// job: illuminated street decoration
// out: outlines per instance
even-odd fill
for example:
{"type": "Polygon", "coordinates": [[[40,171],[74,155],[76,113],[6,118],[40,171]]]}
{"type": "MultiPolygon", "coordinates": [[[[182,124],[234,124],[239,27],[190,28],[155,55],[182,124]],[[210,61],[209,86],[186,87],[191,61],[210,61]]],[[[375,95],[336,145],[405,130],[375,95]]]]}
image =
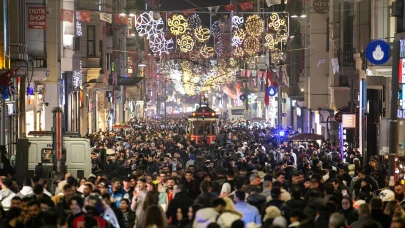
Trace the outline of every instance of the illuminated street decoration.
{"type": "Polygon", "coordinates": [[[195,29],[194,30],[194,34],[196,38],[199,42],[204,42],[208,40],[209,40],[210,36],[210,30],[207,28],[201,26],[195,29]]]}
{"type": "Polygon", "coordinates": [[[243,45],[244,49],[248,55],[253,56],[259,51],[260,47],[260,41],[256,37],[250,36],[246,38],[243,45]]]}
{"type": "Polygon", "coordinates": [[[159,33],[161,34],[154,35],[153,38],[151,38],[149,43],[151,51],[154,53],[159,53],[159,55],[160,55],[164,54],[162,53],[169,54],[169,52],[173,47],[173,40],[172,38],[168,39],[166,39],[163,33],[159,33]]]}
{"type": "Polygon", "coordinates": [[[79,16],[80,12],[78,11],[76,11],[76,35],[79,36],[83,36],[82,28],[82,24],[80,20],[79,21],[79,16]]]}
{"type": "Polygon", "coordinates": [[[203,46],[202,46],[200,50],[200,54],[206,59],[207,59],[213,56],[214,54],[214,49],[212,47],[205,45],[203,46]]]}
{"type": "Polygon", "coordinates": [[[242,47],[237,47],[234,52],[234,55],[238,58],[240,58],[244,56],[244,51],[242,47]]]}
{"type": "Polygon", "coordinates": [[[232,28],[239,28],[243,25],[244,21],[244,18],[240,16],[233,16],[232,19],[232,28]]]}
{"type": "Polygon", "coordinates": [[[141,14],[140,15],[137,19],[136,22],[136,29],[139,34],[139,35],[144,36],[148,39],[153,36],[157,34],[162,33],[163,29],[163,19],[161,18],[157,20],[154,19],[152,10],[149,12],[145,12],[141,14]]]}
{"type": "Polygon", "coordinates": [[[216,21],[212,24],[211,29],[211,33],[214,37],[218,37],[221,33],[221,28],[220,30],[221,25],[220,21],[216,21]]]}
{"type": "Polygon", "coordinates": [[[79,88],[82,84],[82,61],[80,61],[80,66],[79,71],[73,71],[72,76],[72,81],[74,88],[79,88]]]}
{"type": "Polygon", "coordinates": [[[261,16],[256,15],[252,15],[248,17],[245,24],[246,33],[252,36],[260,36],[264,29],[264,20],[259,17],[261,16]]]}
{"type": "Polygon", "coordinates": [[[193,51],[189,53],[189,57],[191,61],[198,62],[200,58],[200,52],[197,50],[193,50],[193,51]]]}
{"type": "Polygon", "coordinates": [[[234,68],[235,67],[237,66],[237,62],[232,56],[229,60],[229,66],[234,68]]]}
{"type": "Polygon", "coordinates": [[[188,22],[187,21],[183,15],[173,15],[172,18],[168,18],[168,26],[170,27],[170,31],[172,34],[177,36],[180,35],[184,34],[186,31],[188,26],[188,22]]]}
{"type": "Polygon", "coordinates": [[[201,26],[201,20],[198,14],[192,14],[192,15],[188,17],[187,21],[190,28],[193,29],[197,28],[201,26]]]}
{"type": "Polygon", "coordinates": [[[244,30],[240,28],[236,29],[233,33],[232,42],[232,46],[236,46],[237,47],[241,45],[242,45],[243,41],[246,37],[246,34],[244,30]]]}
{"type": "Polygon", "coordinates": [[[266,34],[265,36],[265,40],[264,47],[270,50],[273,50],[276,44],[277,46],[278,42],[274,39],[272,34],[266,34]]]}
{"type": "Polygon", "coordinates": [[[186,53],[192,51],[194,47],[194,41],[191,36],[187,35],[180,36],[182,37],[177,38],[177,43],[179,47],[180,51],[186,53]]]}

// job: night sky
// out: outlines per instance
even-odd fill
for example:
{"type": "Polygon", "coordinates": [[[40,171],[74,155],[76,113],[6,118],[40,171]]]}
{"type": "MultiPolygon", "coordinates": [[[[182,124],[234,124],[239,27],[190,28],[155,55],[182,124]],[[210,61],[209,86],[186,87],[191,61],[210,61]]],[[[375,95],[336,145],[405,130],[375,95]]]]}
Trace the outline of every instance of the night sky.
{"type": "Polygon", "coordinates": [[[202,7],[206,8],[206,7],[222,5],[227,5],[231,2],[228,0],[189,0],[189,2],[188,1],[184,0],[160,0],[161,8],[161,10],[181,10],[193,8],[197,8],[196,7],[195,5],[202,7]],[[189,4],[190,1],[196,5],[189,4]]]}

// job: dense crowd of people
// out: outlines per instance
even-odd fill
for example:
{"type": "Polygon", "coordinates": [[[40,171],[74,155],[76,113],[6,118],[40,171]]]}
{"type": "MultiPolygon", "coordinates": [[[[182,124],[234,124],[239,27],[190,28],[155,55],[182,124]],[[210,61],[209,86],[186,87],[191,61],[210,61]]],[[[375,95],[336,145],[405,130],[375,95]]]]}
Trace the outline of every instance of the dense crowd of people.
{"type": "Polygon", "coordinates": [[[14,181],[14,172],[9,172],[8,176],[0,178],[0,199],[1,203],[0,214],[1,227],[71,227],[158,228],[178,227],[209,228],[231,228],[260,227],[267,228],[308,227],[323,228],[364,227],[405,228],[404,194],[405,186],[399,181],[392,190],[388,189],[386,166],[378,157],[372,157],[368,164],[362,164],[361,152],[353,148],[342,158],[339,152],[339,145],[326,142],[320,145],[316,142],[302,144],[290,142],[285,136],[279,146],[270,128],[247,127],[236,125],[229,121],[219,126],[216,141],[210,144],[204,139],[198,142],[192,141],[186,127],[188,120],[181,118],[169,118],[165,127],[161,120],[145,119],[132,120],[130,130],[100,131],[88,136],[91,141],[92,174],[87,178],[76,178],[69,174],[52,190],[47,179],[37,177],[24,179],[21,187],[14,181]]]}

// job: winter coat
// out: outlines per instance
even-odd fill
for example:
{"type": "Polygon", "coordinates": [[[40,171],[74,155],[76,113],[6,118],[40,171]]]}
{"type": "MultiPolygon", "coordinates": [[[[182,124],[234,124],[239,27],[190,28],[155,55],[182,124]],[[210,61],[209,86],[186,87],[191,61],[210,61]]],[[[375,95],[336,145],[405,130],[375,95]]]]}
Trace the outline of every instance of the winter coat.
{"type": "Polygon", "coordinates": [[[193,228],[206,228],[209,224],[214,222],[216,221],[219,214],[214,208],[205,208],[197,211],[194,222],[193,223],[193,228]]]}
{"type": "Polygon", "coordinates": [[[227,212],[223,212],[218,218],[216,222],[217,224],[221,226],[221,228],[229,228],[231,227],[233,222],[242,218],[243,217],[238,214],[233,212],[231,212],[225,211],[227,212]]]}
{"type": "Polygon", "coordinates": [[[19,193],[18,192],[16,196],[20,197],[22,199],[26,197],[30,197],[34,195],[33,188],[30,186],[23,186],[23,187],[19,193]]]}

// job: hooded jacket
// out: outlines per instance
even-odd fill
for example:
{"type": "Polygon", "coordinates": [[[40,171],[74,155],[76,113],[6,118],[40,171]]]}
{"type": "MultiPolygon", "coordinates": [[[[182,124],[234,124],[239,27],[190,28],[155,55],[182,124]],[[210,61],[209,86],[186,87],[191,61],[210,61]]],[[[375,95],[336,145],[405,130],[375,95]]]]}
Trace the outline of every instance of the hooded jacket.
{"type": "Polygon", "coordinates": [[[205,228],[211,223],[215,222],[220,214],[213,208],[205,208],[197,211],[194,222],[192,227],[195,228],[205,228]]]}
{"type": "Polygon", "coordinates": [[[30,197],[34,195],[33,188],[30,186],[23,186],[23,188],[21,190],[16,196],[20,197],[22,199],[26,197],[30,197]]]}

